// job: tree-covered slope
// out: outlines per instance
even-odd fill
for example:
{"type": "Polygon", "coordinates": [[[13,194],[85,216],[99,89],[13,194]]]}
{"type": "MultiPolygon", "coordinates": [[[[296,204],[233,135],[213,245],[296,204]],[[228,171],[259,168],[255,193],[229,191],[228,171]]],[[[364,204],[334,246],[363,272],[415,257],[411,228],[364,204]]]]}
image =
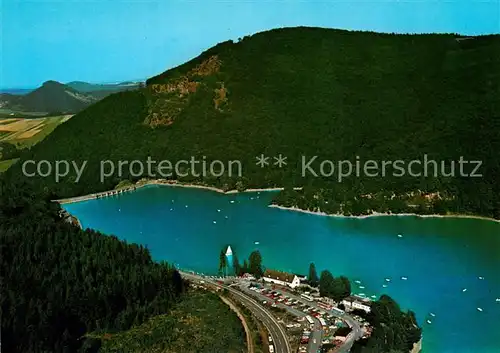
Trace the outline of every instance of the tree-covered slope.
{"type": "Polygon", "coordinates": [[[156,316],[139,325],[134,326],[130,330],[114,333],[93,333],[88,336],[100,340],[101,346],[99,353],[146,353],[151,352],[174,353],[188,353],[192,352],[203,353],[240,353],[247,352],[245,332],[241,322],[236,314],[215,294],[208,292],[202,292],[191,291],[169,314],[156,316]]]}
{"type": "Polygon", "coordinates": [[[356,342],[351,350],[352,353],[379,353],[383,352],[398,353],[407,353],[411,351],[416,343],[422,338],[422,329],[418,326],[415,315],[412,311],[402,312],[399,306],[390,296],[382,295],[378,300],[373,302],[371,306],[371,311],[368,315],[362,311],[356,312],[366,318],[373,327],[373,334],[367,339],[362,339],[356,342]]]}
{"type": "MultiPolygon", "coordinates": [[[[112,188],[122,179],[134,179],[127,172],[99,181],[100,160],[167,159],[174,163],[180,159],[233,160],[242,161],[243,178],[188,177],[181,180],[194,180],[227,188],[235,187],[237,180],[247,187],[284,186],[306,186],[302,193],[284,193],[280,202],[311,209],[355,214],[389,210],[406,211],[416,208],[420,213],[439,212],[473,213],[500,218],[500,185],[495,181],[500,172],[498,153],[500,149],[500,36],[491,36],[462,40],[453,35],[396,35],[311,28],[293,28],[268,31],[244,38],[236,43],[224,42],[210,49],[191,61],[148,80],[146,89],[115,94],[93,105],[62,126],[23,158],[89,161],[79,183],[72,174],[58,184],[51,178],[35,179],[36,183],[56,191],[59,196],[72,196],[112,188]],[[301,158],[319,157],[311,166],[318,172],[321,160],[365,160],[385,161],[423,159],[424,154],[438,161],[454,160],[483,161],[480,178],[452,177],[393,177],[389,169],[385,177],[351,176],[338,183],[337,174],[329,177],[315,177],[309,173],[302,175],[301,158]],[[280,154],[287,157],[288,165],[281,169],[272,165],[263,169],[255,165],[255,157],[262,153],[271,158],[280,154]],[[428,201],[428,194],[439,195],[428,201]]],[[[19,164],[10,170],[10,176],[17,178],[22,171],[19,164]]]]}
{"type": "Polygon", "coordinates": [[[2,348],[7,352],[76,352],[84,341],[83,335],[95,331],[105,330],[109,332],[128,329],[134,324],[138,324],[155,315],[168,313],[183,297],[184,283],[178,272],[168,264],[153,262],[148,250],[141,246],[120,241],[116,237],[106,236],[91,230],[84,231],[60,219],[58,205],[47,200],[47,195],[40,195],[22,185],[0,183],[0,266],[2,295],[0,299],[1,309],[2,348]]]}

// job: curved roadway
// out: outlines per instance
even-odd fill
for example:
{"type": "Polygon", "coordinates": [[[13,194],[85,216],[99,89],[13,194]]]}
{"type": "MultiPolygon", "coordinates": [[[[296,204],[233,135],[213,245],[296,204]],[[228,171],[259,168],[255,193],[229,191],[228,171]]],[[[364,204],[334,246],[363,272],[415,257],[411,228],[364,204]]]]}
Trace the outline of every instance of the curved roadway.
{"type": "Polygon", "coordinates": [[[180,271],[179,271],[184,278],[193,280],[204,281],[220,288],[227,289],[232,294],[241,302],[245,304],[252,312],[267,328],[273,340],[273,345],[276,353],[292,353],[290,345],[286,334],[283,328],[269,311],[261,306],[256,300],[245,294],[226,285],[218,283],[209,278],[207,278],[180,271]]]}

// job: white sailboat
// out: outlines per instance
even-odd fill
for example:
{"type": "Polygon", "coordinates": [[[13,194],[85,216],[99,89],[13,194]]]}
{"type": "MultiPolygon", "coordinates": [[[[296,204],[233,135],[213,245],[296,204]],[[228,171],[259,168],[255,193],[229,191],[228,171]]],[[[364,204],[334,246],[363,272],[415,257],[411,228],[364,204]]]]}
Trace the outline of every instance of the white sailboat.
{"type": "Polygon", "coordinates": [[[232,256],[233,254],[232,250],[230,246],[228,246],[228,247],[225,254],[227,256],[232,256]]]}

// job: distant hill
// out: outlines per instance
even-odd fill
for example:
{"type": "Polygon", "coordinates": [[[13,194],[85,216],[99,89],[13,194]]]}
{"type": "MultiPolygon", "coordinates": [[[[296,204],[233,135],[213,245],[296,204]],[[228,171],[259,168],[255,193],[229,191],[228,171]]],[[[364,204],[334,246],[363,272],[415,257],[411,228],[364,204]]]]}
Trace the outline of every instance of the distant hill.
{"type": "Polygon", "coordinates": [[[19,95],[14,94],[10,93],[0,93],[0,108],[6,107],[8,105],[14,106],[17,105],[19,100],[20,100],[21,96],[19,95]]]}
{"type": "MultiPolygon", "coordinates": [[[[99,161],[145,159],[178,161],[192,157],[224,161],[239,160],[244,167],[242,177],[172,176],[182,181],[198,182],[226,189],[252,187],[303,186],[303,192],[283,192],[277,201],[283,205],[330,213],[363,214],[374,212],[469,213],[500,218],[500,184],[496,178],[500,173],[500,36],[488,36],[459,41],[454,34],[402,35],[344,31],[318,28],[289,28],[274,30],[219,44],[186,63],[149,79],[145,88],[114,94],[93,105],[55,130],[53,134],[32,149],[24,158],[56,160],[60,159],[89,161],[80,182],[74,184],[75,174],[56,184],[51,178],[31,179],[64,197],[111,189],[123,179],[137,180],[126,169],[123,175],[99,180],[99,161]],[[421,160],[426,153],[429,159],[448,162],[463,159],[482,162],[482,177],[446,177],[441,174],[417,177],[406,174],[402,177],[354,175],[339,182],[336,175],[323,177],[301,172],[301,158],[318,156],[312,167],[317,173],[323,160],[376,161],[421,160]],[[254,163],[261,154],[270,157],[270,166],[263,168],[254,163]],[[287,167],[275,167],[273,158],[280,154],[287,157],[287,167]]],[[[14,178],[22,174],[18,165],[8,170],[14,178]]]]}
{"type": "Polygon", "coordinates": [[[12,97],[3,95],[2,98],[7,98],[4,107],[15,110],[39,112],[51,112],[72,113],[79,112],[91,104],[99,100],[92,95],[80,92],[64,84],[54,81],[46,81],[41,87],[25,95],[12,97]]]}
{"type": "Polygon", "coordinates": [[[78,81],[74,81],[67,84],[63,84],[56,81],[47,81],[40,87],[34,90],[20,92],[18,90],[16,94],[8,93],[0,93],[0,108],[6,108],[22,112],[48,112],[75,113],[82,110],[91,104],[111,94],[121,91],[135,89],[139,86],[139,82],[126,82],[115,84],[94,84],[78,81]]]}

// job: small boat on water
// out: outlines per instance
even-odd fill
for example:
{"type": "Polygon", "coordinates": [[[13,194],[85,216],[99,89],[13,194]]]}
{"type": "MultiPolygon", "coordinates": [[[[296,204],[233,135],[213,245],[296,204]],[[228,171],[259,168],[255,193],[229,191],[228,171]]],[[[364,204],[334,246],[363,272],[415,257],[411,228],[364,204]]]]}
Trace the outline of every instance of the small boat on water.
{"type": "Polygon", "coordinates": [[[387,282],[390,282],[392,280],[389,278],[385,278],[386,283],[387,282]]]}
{"type": "Polygon", "coordinates": [[[496,298],[495,302],[496,300],[496,302],[500,302],[500,298],[496,298]]]}
{"type": "Polygon", "coordinates": [[[230,200],[230,203],[234,203],[235,201],[234,200],[230,200]]]}
{"type": "Polygon", "coordinates": [[[376,295],[372,295],[371,298],[376,299],[376,295]]]}
{"type": "Polygon", "coordinates": [[[188,208],[188,205],[185,205],[185,208],[188,208]]]}
{"type": "Polygon", "coordinates": [[[387,284],[383,284],[382,287],[386,288],[387,286],[387,284]]]}
{"type": "Polygon", "coordinates": [[[435,317],[436,315],[435,314],[431,312],[430,315],[430,316],[435,317]]]}
{"type": "Polygon", "coordinates": [[[479,307],[476,309],[481,312],[483,311],[483,309],[479,307]]]}
{"type": "Polygon", "coordinates": [[[401,238],[404,236],[402,234],[398,234],[398,237],[401,238]]]}
{"type": "Polygon", "coordinates": [[[466,292],[467,290],[467,288],[465,288],[461,290],[463,291],[461,292],[466,292]]]}
{"type": "Polygon", "coordinates": [[[254,241],[255,246],[256,245],[259,245],[261,243],[258,241],[254,241]]]}
{"type": "Polygon", "coordinates": [[[484,280],[484,277],[480,276],[479,277],[478,276],[479,280],[484,280]]]}
{"type": "Polygon", "coordinates": [[[214,219],[213,223],[216,224],[217,223],[214,219]]]}
{"type": "Polygon", "coordinates": [[[362,297],[366,296],[365,293],[359,293],[358,296],[362,296],[362,297]]]}
{"type": "Polygon", "coordinates": [[[356,280],[355,279],[355,283],[360,284],[361,282],[362,281],[356,280]]]}
{"type": "Polygon", "coordinates": [[[217,209],[217,212],[221,212],[221,210],[219,209],[217,209]]]}
{"type": "Polygon", "coordinates": [[[365,289],[365,287],[363,286],[359,286],[360,289],[365,289]]]}
{"type": "Polygon", "coordinates": [[[427,324],[431,324],[432,322],[432,321],[428,319],[426,320],[427,324]]]}
{"type": "Polygon", "coordinates": [[[407,280],[408,278],[404,276],[403,277],[402,275],[401,280],[407,280]]]}
{"type": "Polygon", "coordinates": [[[225,216],[225,219],[228,219],[228,216],[225,216]]]}

